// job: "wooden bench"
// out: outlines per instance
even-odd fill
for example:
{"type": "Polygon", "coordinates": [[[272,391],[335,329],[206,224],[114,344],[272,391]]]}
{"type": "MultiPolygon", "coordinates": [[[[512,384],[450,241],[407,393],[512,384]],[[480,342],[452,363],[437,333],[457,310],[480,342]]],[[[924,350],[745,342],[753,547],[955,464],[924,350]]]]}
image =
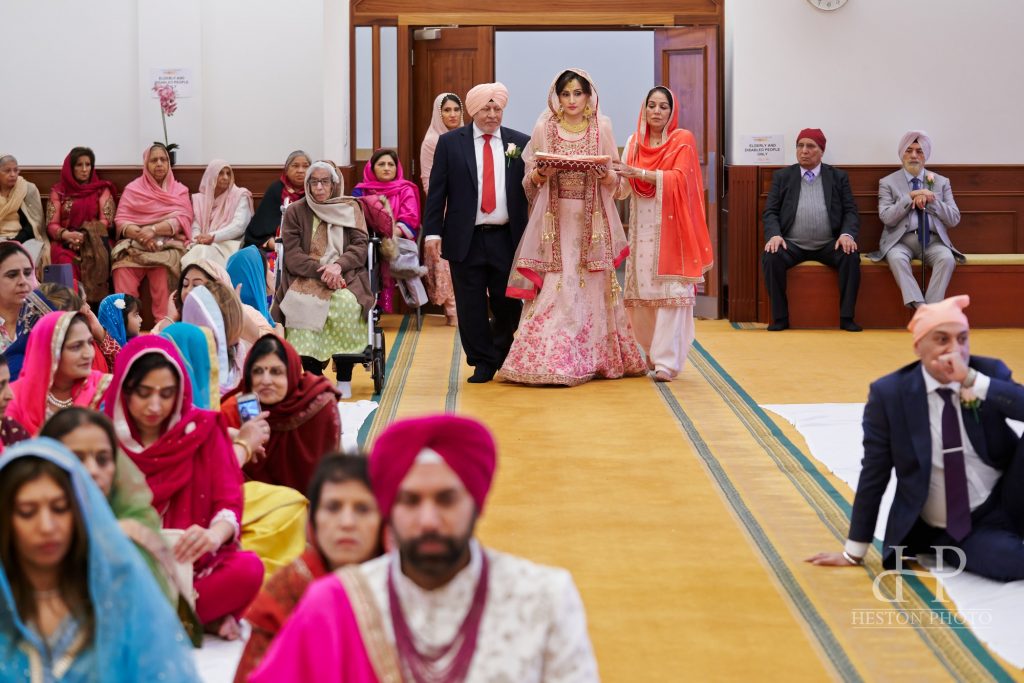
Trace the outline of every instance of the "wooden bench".
{"type": "MultiPolygon", "coordinates": [[[[968,263],[957,265],[947,290],[947,295],[968,294],[971,298],[969,313],[972,326],[983,327],[1024,326],[1024,253],[1008,254],[966,254],[968,263]]],[[[795,328],[836,328],[839,323],[838,276],[836,271],[816,262],[806,262],[789,270],[787,282],[791,326],[795,328]]],[[[866,328],[896,328],[906,326],[914,312],[902,304],[902,296],[886,261],[876,263],[861,255],[861,280],[855,319],[866,328]]],[[[920,277],[920,261],[913,261],[915,276],[920,277]]]]}

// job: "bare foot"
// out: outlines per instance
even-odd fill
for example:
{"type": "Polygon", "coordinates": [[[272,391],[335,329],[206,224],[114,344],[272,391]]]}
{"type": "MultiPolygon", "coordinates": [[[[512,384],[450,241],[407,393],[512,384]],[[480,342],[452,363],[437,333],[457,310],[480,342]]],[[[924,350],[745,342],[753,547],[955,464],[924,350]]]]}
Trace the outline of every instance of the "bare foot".
{"type": "Polygon", "coordinates": [[[670,375],[666,372],[660,370],[655,373],[654,378],[656,382],[670,382],[672,379],[670,375]]]}
{"type": "Polygon", "coordinates": [[[241,628],[239,622],[231,615],[227,615],[222,620],[217,632],[217,635],[225,640],[232,641],[239,639],[241,635],[241,628]]]}

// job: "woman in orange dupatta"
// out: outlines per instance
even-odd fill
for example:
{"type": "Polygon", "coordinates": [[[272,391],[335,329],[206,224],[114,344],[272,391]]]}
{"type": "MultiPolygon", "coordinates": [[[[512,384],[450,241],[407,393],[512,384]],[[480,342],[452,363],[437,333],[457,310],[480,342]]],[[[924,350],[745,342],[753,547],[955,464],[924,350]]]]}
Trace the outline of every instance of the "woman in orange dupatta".
{"type": "Polygon", "coordinates": [[[15,396],[7,408],[6,415],[21,424],[31,434],[37,434],[47,419],[61,409],[75,405],[96,410],[112,376],[92,368],[96,352],[86,316],[75,312],[53,312],[41,317],[31,330],[25,354],[25,361],[18,380],[10,386],[15,396]]]}
{"type": "Polygon", "coordinates": [[[624,149],[624,161],[615,168],[630,181],[629,254],[627,262],[624,300],[634,332],[647,357],[647,363],[657,382],[673,380],[683,368],[694,337],[693,307],[695,303],[695,284],[704,281],[704,274],[712,267],[713,257],[705,214],[703,183],[696,140],[690,131],[678,127],[678,110],[674,96],[668,88],[658,85],[648,93],[639,116],[636,133],[629,138],[624,149]]]}

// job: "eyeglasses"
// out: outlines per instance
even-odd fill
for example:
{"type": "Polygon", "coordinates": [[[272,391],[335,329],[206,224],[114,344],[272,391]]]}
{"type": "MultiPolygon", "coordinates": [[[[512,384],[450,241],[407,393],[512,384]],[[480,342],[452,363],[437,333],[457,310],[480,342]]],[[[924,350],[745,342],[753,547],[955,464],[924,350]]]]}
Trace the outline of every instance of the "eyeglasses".
{"type": "Polygon", "coordinates": [[[323,179],[317,179],[313,178],[309,182],[311,186],[330,186],[333,182],[331,178],[323,179]]]}

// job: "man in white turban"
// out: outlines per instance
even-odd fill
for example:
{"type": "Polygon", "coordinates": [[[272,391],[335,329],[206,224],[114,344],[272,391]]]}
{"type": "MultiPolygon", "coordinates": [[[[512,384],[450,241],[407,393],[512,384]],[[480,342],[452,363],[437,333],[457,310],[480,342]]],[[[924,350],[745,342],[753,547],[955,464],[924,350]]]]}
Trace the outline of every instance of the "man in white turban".
{"type": "Polygon", "coordinates": [[[488,383],[505,360],[519,322],[522,303],[505,295],[515,253],[528,219],[528,205],[523,185],[525,166],[520,154],[531,138],[523,133],[501,126],[503,111],[509,100],[508,89],[502,83],[485,83],[473,87],[466,95],[465,106],[473,122],[441,135],[438,139],[429,181],[429,189],[423,219],[424,249],[433,256],[438,254],[449,262],[455,295],[460,337],[469,365],[475,369],[468,381],[472,383],[488,383]]]}
{"type": "Polygon", "coordinates": [[[960,212],[954,200],[949,179],[926,169],[925,164],[932,152],[932,141],[925,131],[913,130],[902,135],[897,152],[904,167],[880,180],[878,206],[879,216],[885,227],[880,240],[879,250],[869,256],[874,261],[886,260],[901,290],[905,305],[914,309],[924,303],[936,303],[944,299],[947,286],[957,262],[965,262],[965,258],[951,243],[947,230],[960,223],[960,212]],[[932,272],[926,293],[914,277],[911,266],[911,259],[921,259],[932,272]]]}

